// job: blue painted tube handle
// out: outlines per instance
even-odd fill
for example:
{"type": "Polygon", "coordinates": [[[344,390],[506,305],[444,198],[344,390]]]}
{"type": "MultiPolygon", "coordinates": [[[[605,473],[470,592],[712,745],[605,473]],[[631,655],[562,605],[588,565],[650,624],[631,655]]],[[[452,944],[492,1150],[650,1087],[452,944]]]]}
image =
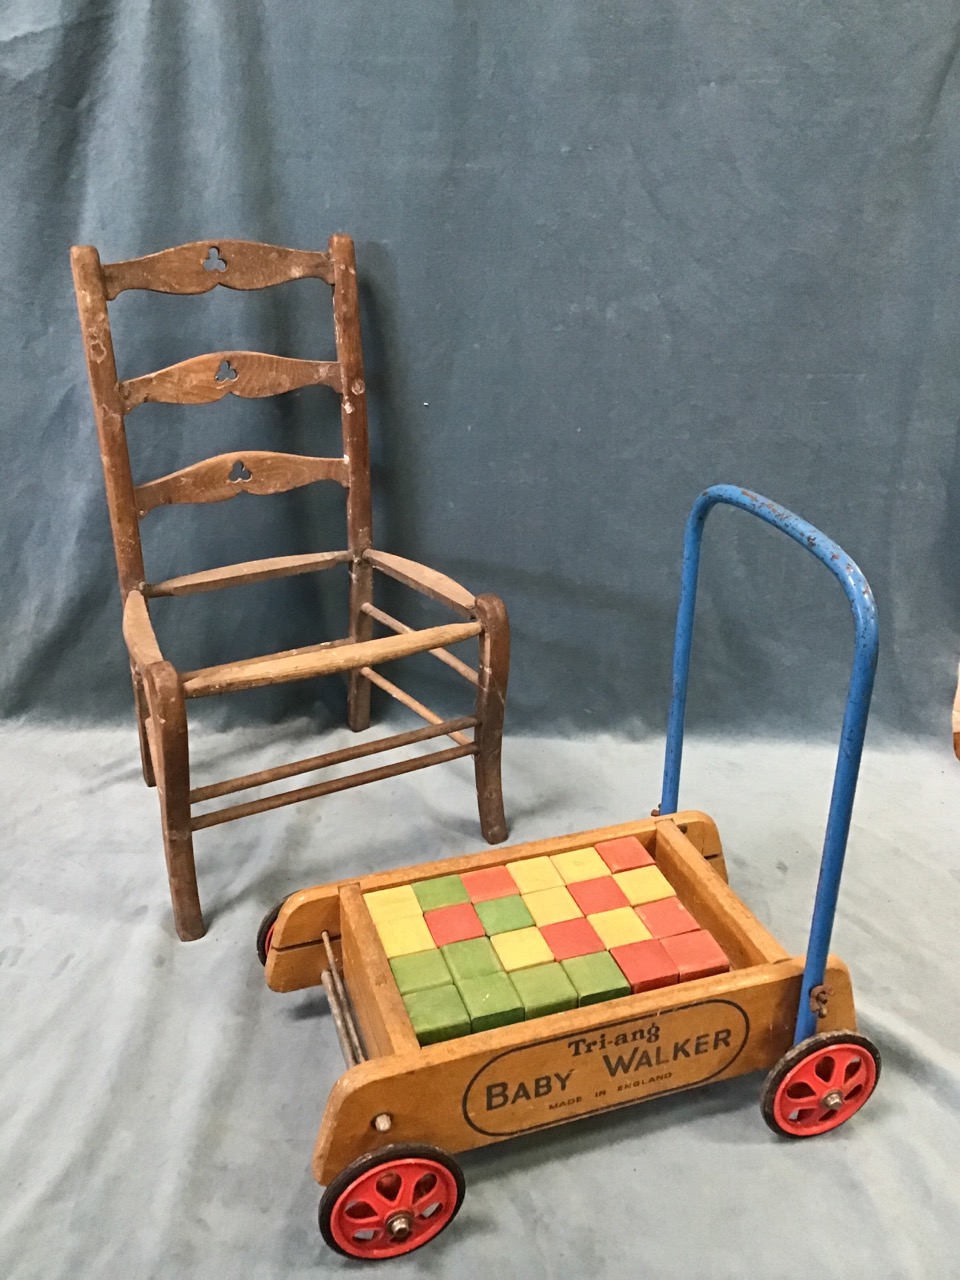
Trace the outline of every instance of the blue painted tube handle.
{"type": "Polygon", "coordinates": [[[666,815],[677,811],[689,669],[702,538],[707,514],[718,503],[739,508],[778,528],[820,560],[838,578],[851,606],[855,623],[855,651],[840,740],[794,1036],[795,1044],[815,1033],[817,1021],[811,993],[822,985],[833,925],[879,649],[879,633],[876,608],[870,587],[857,564],[834,542],[799,516],[759,495],[733,485],[713,485],[700,494],[692,508],[686,526],[673,663],[672,686],[660,812],[666,815]]]}

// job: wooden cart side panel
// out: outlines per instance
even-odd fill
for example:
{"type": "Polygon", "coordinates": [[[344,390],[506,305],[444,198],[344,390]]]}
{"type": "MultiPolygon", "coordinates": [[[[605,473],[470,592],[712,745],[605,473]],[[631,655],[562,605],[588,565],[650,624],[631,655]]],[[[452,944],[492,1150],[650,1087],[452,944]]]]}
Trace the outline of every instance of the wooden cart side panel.
{"type": "Polygon", "coordinates": [[[266,983],[272,991],[286,993],[319,985],[324,971],[328,967],[325,950],[320,941],[280,950],[271,947],[265,968],[266,983]]]}
{"type": "Polygon", "coordinates": [[[343,974],[362,1034],[369,1057],[392,1055],[419,1050],[419,1045],[373,922],[358,885],[354,884],[341,888],[341,938],[343,950],[343,974]]]}
{"type": "Polygon", "coordinates": [[[724,880],[715,874],[688,839],[672,821],[662,821],[657,827],[655,856],[658,865],[676,890],[681,900],[698,922],[714,936],[735,966],[759,965],[788,959],[789,953],[759,922],[724,880]]]}
{"type": "Polygon", "coordinates": [[[341,932],[340,884],[331,884],[294,892],[284,902],[275,923],[265,969],[266,983],[271,990],[286,992],[319,985],[321,976],[327,965],[320,934],[325,931],[338,940],[341,932]],[[312,931],[296,943],[286,931],[290,921],[298,919],[305,910],[313,925],[312,931]]]}
{"type": "MultiPolygon", "coordinates": [[[[803,969],[802,957],[739,971],[596,1005],[362,1064],[344,1074],[330,1092],[313,1157],[314,1176],[325,1185],[350,1162],[386,1141],[372,1126],[373,1117],[386,1112],[392,1119],[388,1142],[427,1142],[451,1152],[460,1152],[644,1099],[771,1067],[791,1044],[803,969]]],[[[856,1024],[849,975],[843,963],[830,956],[827,973],[832,996],[819,1030],[854,1029],[856,1024]]]]}
{"type": "MultiPolygon", "coordinates": [[[[501,865],[511,861],[559,853],[603,840],[634,834],[652,850],[658,820],[651,818],[588,831],[421,864],[360,878],[360,890],[365,892],[413,882],[436,876],[501,865]]],[[[348,880],[300,890],[288,899],[277,921],[272,942],[274,950],[318,942],[322,928],[331,931],[329,922],[335,909],[330,900],[348,880]]],[[[722,860],[722,847],[716,825],[707,815],[698,811],[685,811],[672,816],[671,820],[686,831],[687,838],[700,854],[726,878],[722,860]]]]}
{"type": "MultiPolygon", "coordinates": [[[[326,952],[322,942],[318,942],[276,953],[271,947],[265,967],[267,985],[272,991],[284,992],[320,986],[323,972],[329,967],[326,952]]],[[[340,937],[331,936],[331,943],[335,962],[342,973],[342,945],[340,937]]]]}

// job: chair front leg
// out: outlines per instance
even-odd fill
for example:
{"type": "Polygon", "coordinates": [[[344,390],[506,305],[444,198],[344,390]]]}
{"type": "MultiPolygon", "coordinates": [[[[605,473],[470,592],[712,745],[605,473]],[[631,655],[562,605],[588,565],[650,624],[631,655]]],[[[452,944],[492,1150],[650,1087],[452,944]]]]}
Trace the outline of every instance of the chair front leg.
{"type": "Polygon", "coordinates": [[[151,716],[156,754],[155,764],[160,804],[165,857],[176,931],[182,941],[201,939],[205,931],[197,882],[192,837],[188,741],[185,703],[177,674],[171,664],[164,662],[150,667],[145,674],[144,686],[151,716]]]}
{"type": "Polygon", "coordinates": [[[510,638],[508,616],[503,602],[497,595],[485,594],[475,598],[476,616],[483,626],[479,639],[479,680],[476,704],[477,726],[474,734],[478,750],[475,756],[475,771],[479,813],[482,833],[488,843],[501,843],[508,834],[503,803],[501,773],[502,735],[509,670],[510,638]]]}
{"type": "MultiPolygon", "coordinates": [[[[372,639],[373,634],[373,619],[363,611],[363,605],[372,603],[373,593],[373,567],[359,558],[352,563],[350,573],[349,623],[351,640],[359,642],[372,639]]],[[[348,678],[348,727],[356,732],[369,729],[371,714],[371,686],[369,681],[357,671],[351,671],[348,678]]]]}

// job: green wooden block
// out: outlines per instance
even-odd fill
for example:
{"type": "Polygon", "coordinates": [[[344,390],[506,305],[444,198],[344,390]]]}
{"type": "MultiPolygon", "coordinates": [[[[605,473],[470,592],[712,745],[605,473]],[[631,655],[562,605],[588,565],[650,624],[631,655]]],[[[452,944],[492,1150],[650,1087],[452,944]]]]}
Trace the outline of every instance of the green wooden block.
{"type": "Polygon", "coordinates": [[[609,952],[599,952],[560,962],[563,969],[577,991],[579,1006],[597,1003],[629,994],[632,989],[609,952]]]}
{"type": "Polygon", "coordinates": [[[420,1045],[428,1045],[466,1035],[471,1032],[471,1022],[464,1003],[455,987],[451,984],[446,986],[412,992],[404,996],[403,1000],[420,1045]]]}
{"type": "Polygon", "coordinates": [[[477,1032],[524,1021],[524,1007],[510,978],[504,973],[493,973],[466,979],[459,984],[459,990],[470,1019],[472,1030],[477,1032]]]}
{"type": "Polygon", "coordinates": [[[475,908],[488,936],[533,926],[534,920],[519,894],[511,896],[475,903],[475,908]]]}
{"type": "Polygon", "coordinates": [[[446,945],[440,949],[450,974],[456,984],[468,979],[487,974],[502,972],[502,966],[489,940],[485,936],[446,945]]]}
{"type": "Polygon", "coordinates": [[[571,1009],[578,1007],[578,993],[560,963],[550,963],[516,971],[511,974],[511,979],[524,1006],[526,1019],[531,1019],[571,1009]]]}
{"type": "Polygon", "coordinates": [[[439,987],[450,984],[451,974],[439,949],[433,949],[399,956],[391,959],[389,963],[401,994],[405,995],[411,992],[439,987]]]}
{"type": "Polygon", "coordinates": [[[424,912],[446,906],[469,902],[469,895],[458,875],[447,875],[426,880],[412,884],[412,888],[421,908],[424,912]]]}

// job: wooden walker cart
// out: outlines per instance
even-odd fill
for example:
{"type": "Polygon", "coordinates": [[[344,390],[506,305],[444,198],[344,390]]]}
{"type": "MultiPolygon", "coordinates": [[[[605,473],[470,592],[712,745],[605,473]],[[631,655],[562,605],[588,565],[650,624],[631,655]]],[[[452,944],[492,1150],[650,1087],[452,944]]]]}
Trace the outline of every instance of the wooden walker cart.
{"type": "Polygon", "coordinates": [[[450,1154],[653,1097],[761,1069],[769,1072],[760,1102],[764,1119],[779,1134],[800,1138],[833,1130],[860,1109],[875,1088],[880,1066],[877,1048],[857,1030],[848,968],[828,951],[877,658],[878,632],[874,602],[865,578],[851,559],[813,526],[756,494],[730,486],[714,486],[700,495],[687,521],[661,806],[650,819],[301,890],[265,917],[258,943],[269,987],[282,992],[323,984],[348,1068],[330,1092],[316,1145],[312,1170],[325,1189],[320,1208],[320,1229],[329,1246],[351,1257],[370,1260],[398,1256],[429,1242],[454,1218],[464,1195],[463,1175],[450,1154]],[[729,888],[718,829],[705,813],[676,810],[701,537],[707,513],[718,502],[738,507],[786,533],[822,561],[840,581],[855,615],[856,645],[807,953],[791,957],[729,888]],[[698,925],[711,933],[729,958],[731,970],[421,1047],[363,895],[375,891],[576,850],[626,836],[637,837],[698,925]]]}

